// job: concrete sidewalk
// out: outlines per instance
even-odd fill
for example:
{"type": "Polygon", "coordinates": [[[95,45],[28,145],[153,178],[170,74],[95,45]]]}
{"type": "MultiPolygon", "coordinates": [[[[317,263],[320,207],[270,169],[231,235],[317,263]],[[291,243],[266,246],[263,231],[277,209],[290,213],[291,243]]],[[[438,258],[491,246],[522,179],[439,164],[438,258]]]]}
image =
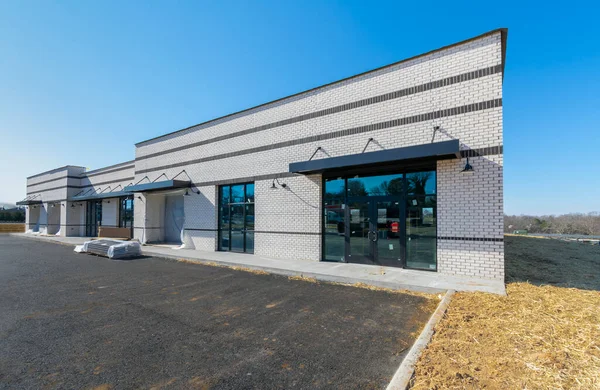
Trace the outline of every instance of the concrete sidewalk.
{"type": "MultiPolygon", "coordinates": [[[[301,276],[318,280],[351,284],[362,283],[373,286],[395,289],[402,289],[432,293],[442,292],[447,290],[464,291],[480,291],[505,295],[505,284],[501,281],[461,276],[445,275],[434,272],[408,270],[398,268],[356,264],[274,259],[256,255],[226,252],[214,252],[185,249],[174,249],[166,247],[146,245],[143,248],[143,255],[178,260],[184,260],[201,263],[211,263],[226,266],[244,267],[255,270],[262,270],[270,273],[288,276],[301,276]]],[[[81,244],[90,238],[76,237],[36,236],[28,234],[12,234],[17,236],[64,244],[75,245],[81,244]]]]}

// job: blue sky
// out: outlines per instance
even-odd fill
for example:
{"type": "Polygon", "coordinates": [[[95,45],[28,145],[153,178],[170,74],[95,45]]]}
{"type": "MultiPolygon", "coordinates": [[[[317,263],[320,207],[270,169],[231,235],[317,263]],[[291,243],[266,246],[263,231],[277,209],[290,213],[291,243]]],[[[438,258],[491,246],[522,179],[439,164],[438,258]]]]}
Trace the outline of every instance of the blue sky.
{"type": "Polygon", "coordinates": [[[134,143],[416,55],[500,27],[509,27],[506,73],[504,81],[505,212],[512,214],[548,214],[600,211],[600,138],[597,125],[600,121],[600,24],[596,20],[600,10],[593,2],[562,5],[545,2],[424,2],[306,1],[299,2],[135,1],[84,1],[38,2],[13,0],[0,3],[0,201],[15,202],[25,196],[25,177],[49,169],[70,164],[94,168],[134,159],[134,143]]]}

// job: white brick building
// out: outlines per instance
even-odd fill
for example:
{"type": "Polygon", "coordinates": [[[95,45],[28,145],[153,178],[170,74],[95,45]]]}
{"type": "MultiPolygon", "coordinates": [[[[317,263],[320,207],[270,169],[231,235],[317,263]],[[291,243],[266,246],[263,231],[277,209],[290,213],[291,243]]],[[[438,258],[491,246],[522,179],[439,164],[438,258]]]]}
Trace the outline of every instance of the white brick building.
{"type": "Polygon", "coordinates": [[[365,73],[136,144],[135,160],[88,172],[83,167],[67,166],[27,178],[27,217],[29,231],[70,236],[95,236],[98,226],[128,227],[133,237],[145,243],[174,242],[196,250],[242,251],[269,257],[316,261],[342,261],[385,265],[496,279],[504,279],[502,89],[507,30],[501,28],[471,39],[365,73]]]}

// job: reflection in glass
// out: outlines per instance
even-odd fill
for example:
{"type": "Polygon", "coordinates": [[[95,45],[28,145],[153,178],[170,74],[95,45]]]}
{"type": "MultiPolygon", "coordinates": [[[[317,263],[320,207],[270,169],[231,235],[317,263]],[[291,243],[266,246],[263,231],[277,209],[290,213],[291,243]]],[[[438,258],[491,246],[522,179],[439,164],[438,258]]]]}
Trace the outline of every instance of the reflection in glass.
{"type": "Polygon", "coordinates": [[[344,205],[339,201],[333,201],[331,204],[326,203],[324,209],[324,216],[325,252],[324,256],[326,260],[342,262],[344,261],[345,246],[345,222],[344,205]]]}
{"type": "Polygon", "coordinates": [[[374,176],[348,178],[348,191],[347,189],[348,196],[373,196],[400,195],[403,191],[403,174],[396,174],[392,175],[374,176]]]}
{"type": "Polygon", "coordinates": [[[349,223],[349,233],[350,251],[349,255],[353,258],[353,261],[372,260],[371,242],[369,234],[370,231],[369,202],[353,202],[348,205],[350,218],[349,223]]]}
{"type": "Polygon", "coordinates": [[[231,186],[231,203],[243,203],[245,202],[244,189],[245,185],[234,185],[236,186],[231,186]]]}
{"type": "Polygon", "coordinates": [[[133,199],[130,195],[129,197],[124,197],[120,198],[119,213],[119,227],[133,228],[133,199]]]}
{"type": "Polygon", "coordinates": [[[408,173],[406,174],[407,182],[407,193],[413,195],[417,195],[436,194],[436,171],[428,171],[424,172],[408,173]]]}
{"type": "Polygon", "coordinates": [[[253,253],[254,249],[254,184],[240,184],[242,185],[226,186],[220,187],[219,206],[219,221],[218,225],[219,245],[219,250],[228,251],[246,252],[253,253]]]}
{"type": "Polygon", "coordinates": [[[407,201],[406,222],[406,266],[410,268],[436,270],[436,229],[437,209],[434,203],[430,202],[432,197],[412,197],[407,201]]]}
{"type": "Polygon", "coordinates": [[[378,260],[386,265],[401,265],[400,235],[400,209],[399,202],[395,201],[387,201],[383,202],[377,202],[377,248],[378,260]]]}
{"type": "Polygon", "coordinates": [[[325,199],[343,199],[345,196],[345,179],[337,178],[339,179],[326,179],[325,184],[325,199]]]}
{"type": "Polygon", "coordinates": [[[331,261],[350,261],[355,262],[357,258],[371,260],[384,265],[402,265],[402,257],[406,268],[437,270],[436,251],[436,223],[437,219],[436,184],[436,171],[432,171],[416,172],[387,175],[325,179],[323,218],[324,222],[323,259],[331,261]],[[388,198],[367,198],[376,196],[388,198]]]}
{"type": "MultiPolygon", "coordinates": [[[[254,251],[254,208],[254,204],[246,204],[245,207],[246,208],[245,219],[246,223],[245,228],[246,229],[245,234],[246,241],[245,243],[246,247],[245,251],[249,253],[253,253],[254,251]]],[[[248,185],[247,188],[247,193],[246,195],[247,199],[251,199],[248,196],[248,185]]],[[[253,193],[253,189],[254,185],[252,185],[252,195],[253,193]]]]}

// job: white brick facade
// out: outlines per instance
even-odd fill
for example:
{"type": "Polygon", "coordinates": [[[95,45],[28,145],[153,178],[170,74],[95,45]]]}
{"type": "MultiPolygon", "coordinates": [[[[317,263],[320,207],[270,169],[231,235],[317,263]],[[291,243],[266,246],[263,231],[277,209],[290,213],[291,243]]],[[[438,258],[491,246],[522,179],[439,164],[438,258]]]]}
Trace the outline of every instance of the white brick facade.
{"type": "MultiPolygon", "coordinates": [[[[255,184],[255,254],[270,257],[317,261],[322,260],[323,207],[321,174],[303,175],[289,173],[289,164],[308,160],[317,148],[321,148],[312,159],[321,159],[361,153],[369,138],[373,139],[366,151],[385,150],[459,139],[463,156],[469,156],[474,173],[460,174],[466,158],[445,160],[434,163],[437,174],[437,269],[440,273],[504,279],[503,235],[503,162],[502,91],[506,30],[496,30],[475,38],[379,69],[183,130],[136,144],[135,161],[86,173],[76,166],[28,179],[28,187],[42,192],[43,200],[66,200],[82,189],[124,186],[129,182],[162,180],[159,176],[191,180],[194,193],[184,198],[183,242],[188,249],[217,250],[218,192],[220,185],[251,182],[255,184]],[[278,178],[287,186],[272,188],[273,178],[278,178]],[[184,168],[187,177],[180,176],[184,168]]],[[[160,230],[164,220],[164,193],[135,193],[135,238],[148,242],[164,239],[160,230]]],[[[64,207],[66,214],[60,219],[65,226],[79,224],[83,217],[64,207]]],[[[28,223],[37,223],[46,217],[28,212],[28,223]]]]}

